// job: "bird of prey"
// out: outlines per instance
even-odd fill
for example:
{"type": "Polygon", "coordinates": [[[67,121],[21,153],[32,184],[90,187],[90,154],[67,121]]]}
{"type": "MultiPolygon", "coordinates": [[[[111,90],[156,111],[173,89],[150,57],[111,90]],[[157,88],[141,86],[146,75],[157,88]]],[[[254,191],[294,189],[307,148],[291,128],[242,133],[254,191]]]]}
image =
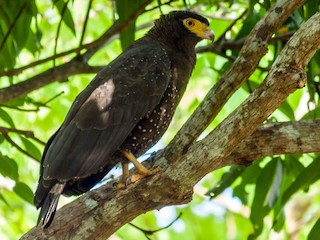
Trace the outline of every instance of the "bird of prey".
{"type": "Polygon", "coordinates": [[[159,18],[145,36],[134,42],[114,60],[97,74],[91,82],[77,97],[71,107],[62,125],[47,143],[41,160],[40,177],[34,199],[34,203],[37,208],[41,208],[38,224],[45,228],[51,225],[60,195],[79,195],[88,191],[96,184],[118,163],[122,163],[123,173],[119,189],[128,176],[128,161],[132,162],[139,173],[131,177],[131,181],[135,182],[141,178],[155,174],[159,169],[150,170],[142,166],[136,159],[144,153],[160,139],[168,127],[177,106],[185,90],[196,61],[195,46],[200,40],[205,39],[213,40],[214,36],[207,19],[195,13],[184,11],[174,11],[159,18]]]}

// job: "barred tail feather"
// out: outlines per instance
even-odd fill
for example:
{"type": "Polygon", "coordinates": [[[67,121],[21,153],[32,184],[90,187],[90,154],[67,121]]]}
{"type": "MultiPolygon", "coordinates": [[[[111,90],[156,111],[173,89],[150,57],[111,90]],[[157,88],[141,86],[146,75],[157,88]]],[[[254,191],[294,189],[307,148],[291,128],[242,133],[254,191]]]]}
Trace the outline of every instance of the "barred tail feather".
{"type": "Polygon", "coordinates": [[[46,197],[41,208],[41,210],[38,219],[37,225],[39,225],[43,227],[44,228],[48,228],[51,224],[53,220],[57,207],[60,196],[61,195],[65,185],[65,183],[59,183],[55,184],[46,197]]]}

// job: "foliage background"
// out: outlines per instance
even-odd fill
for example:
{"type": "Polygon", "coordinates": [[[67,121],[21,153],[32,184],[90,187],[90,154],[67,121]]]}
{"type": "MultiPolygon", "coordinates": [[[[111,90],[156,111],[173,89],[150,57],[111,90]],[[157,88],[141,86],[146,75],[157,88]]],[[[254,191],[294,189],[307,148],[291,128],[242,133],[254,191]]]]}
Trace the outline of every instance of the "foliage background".
{"type": "MultiPolygon", "coordinates": [[[[307,239],[318,235],[320,211],[319,177],[319,154],[314,154],[267,157],[256,161],[250,167],[236,166],[223,168],[207,175],[195,188],[194,200],[188,205],[176,207],[169,207],[139,216],[132,223],[146,230],[151,230],[166,226],[182,212],[182,216],[169,227],[148,236],[144,232],[129,224],[122,227],[115,235],[115,239],[208,239],[245,239],[249,236],[258,236],[262,239],[307,239]]],[[[52,0],[34,1],[28,0],[0,1],[0,72],[4,73],[0,79],[0,89],[25,80],[52,67],[69,61],[85,50],[79,50],[80,45],[91,42],[103,34],[113,23],[116,18],[123,22],[142,1],[119,0],[115,1],[52,0]],[[8,76],[8,71],[71,49],[77,50],[62,57],[29,68],[21,73],[8,76]],[[87,24],[85,19],[89,8],[87,24]]],[[[0,105],[0,239],[16,239],[36,224],[37,212],[32,204],[33,196],[39,174],[39,161],[46,141],[59,127],[75,97],[89,82],[95,74],[78,74],[60,82],[54,82],[26,95],[0,105]],[[15,130],[29,131],[26,134],[15,130]]],[[[124,31],[110,39],[88,62],[93,66],[106,65],[120,53],[131,41],[144,35],[153,22],[160,14],[179,9],[188,9],[196,11],[209,18],[217,39],[240,41],[245,38],[255,24],[275,2],[270,0],[231,0],[227,1],[203,0],[185,0],[183,1],[154,1],[149,4],[146,11],[124,31]]],[[[197,63],[185,95],[180,104],[169,130],[153,150],[164,147],[188,118],[192,112],[239,52],[239,48],[233,47],[214,54],[208,51],[197,55],[197,63]]],[[[319,118],[319,88],[320,58],[319,51],[308,65],[308,87],[293,93],[267,121],[274,122],[319,118]]],[[[250,78],[233,96],[206,131],[208,132],[219,124],[228,114],[234,110],[265,77],[269,68],[288,38],[280,38],[269,46],[269,53],[260,60],[259,67],[250,78]]],[[[319,0],[310,0],[288,19],[274,36],[281,36],[293,32],[319,9],[319,0]]],[[[207,46],[208,42],[203,41],[198,46],[207,46]]],[[[61,204],[65,203],[71,199],[63,198],[61,204]]],[[[118,170],[111,174],[118,174],[118,170]]]]}

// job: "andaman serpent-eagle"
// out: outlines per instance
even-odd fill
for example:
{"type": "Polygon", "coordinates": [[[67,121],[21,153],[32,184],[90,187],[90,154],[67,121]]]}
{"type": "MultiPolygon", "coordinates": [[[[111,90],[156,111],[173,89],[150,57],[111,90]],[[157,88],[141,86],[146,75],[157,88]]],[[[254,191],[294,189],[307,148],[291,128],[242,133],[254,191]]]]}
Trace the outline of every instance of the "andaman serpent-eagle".
{"type": "Polygon", "coordinates": [[[42,157],[39,182],[34,199],[35,206],[41,209],[38,221],[43,227],[48,227],[52,222],[60,195],[78,195],[88,191],[97,183],[116,165],[121,161],[123,169],[122,182],[128,177],[128,161],[132,162],[138,170],[138,174],[131,177],[132,182],[136,181],[141,178],[155,173],[160,169],[149,170],[144,167],[135,159],[145,152],[160,139],[166,130],[171,120],[175,110],[185,90],[196,61],[195,52],[195,46],[201,39],[208,39],[213,40],[213,33],[206,18],[191,12],[183,11],[175,11],[160,17],[146,35],[132,44],[107,66],[97,74],[91,82],[77,97],[70,109],[62,125],[47,143],[42,157]]]}

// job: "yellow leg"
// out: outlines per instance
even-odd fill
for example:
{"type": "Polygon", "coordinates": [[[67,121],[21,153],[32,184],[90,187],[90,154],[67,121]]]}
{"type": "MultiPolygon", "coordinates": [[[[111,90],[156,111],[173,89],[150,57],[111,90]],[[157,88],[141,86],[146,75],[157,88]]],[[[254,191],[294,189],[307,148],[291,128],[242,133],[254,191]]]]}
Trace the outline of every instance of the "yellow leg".
{"type": "Polygon", "coordinates": [[[116,186],[119,190],[120,189],[126,188],[126,184],[127,178],[129,175],[128,163],[127,161],[123,161],[121,162],[122,168],[122,175],[121,179],[119,183],[118,182],[116,186]]]}
{"type": "Polygon", "coordinates": [[[139,180],[148,176],[154,175],[155,174],[161,170],[160,166],[153,170],[150,170],[143,166],[136,158],[131,152],[123,151],[123,155],[131,162],[132,162],[137,169],[138,173],[139,174],[136,174],[132,175],[131,180],[133,183],[139,180]]]}

